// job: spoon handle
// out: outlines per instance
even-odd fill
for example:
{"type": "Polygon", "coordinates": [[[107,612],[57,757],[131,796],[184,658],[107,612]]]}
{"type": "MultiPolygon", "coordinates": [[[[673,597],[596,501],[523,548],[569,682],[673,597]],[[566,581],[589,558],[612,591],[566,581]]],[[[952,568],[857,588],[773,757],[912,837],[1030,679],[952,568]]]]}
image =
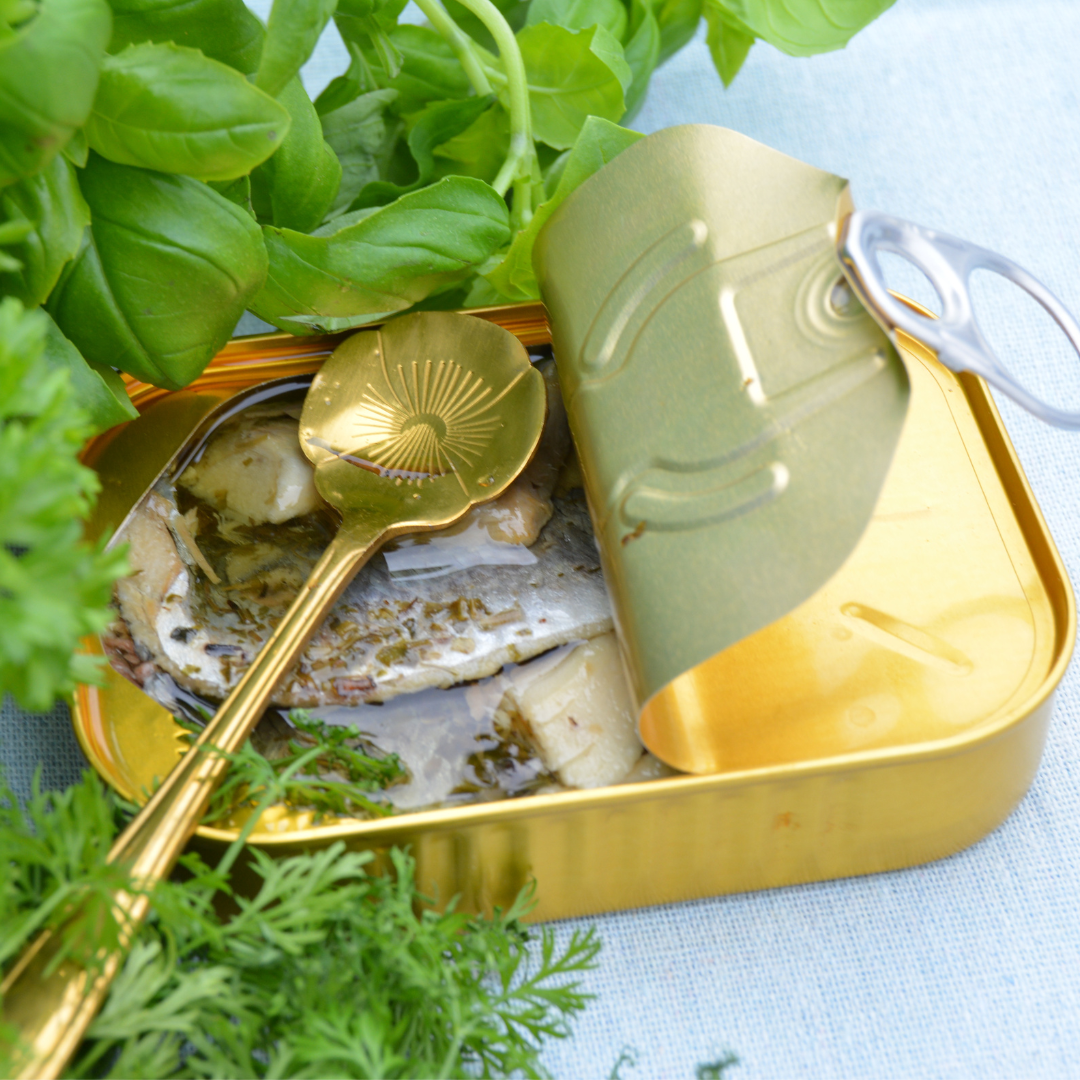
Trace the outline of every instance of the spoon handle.
{"type": "MultiPolygon", "coordinates": [[[[322,619],[357,572],[392,531],[376,523],[354,519],[345,521],[263,649],[197,740],[115,842],[107,859],[129,865],[133,882],[146,891],[169,874],[203,815],[213,792],[229,768],[228,755],[239,749],[263,712],[275,688],[299,658],[322,619]]],[[[98,958],[94,973],[68,960],[46,975],[59,950],[60,934],[45,930],[27,948],[0,988],[3,999],[0,1028],[11,1024],[21,1051],[15,1076],[48,1080],[58,1076],[102,1003],[123,956],[120,952],[98,958]]],[[[115,910],[124,928],[123,944],[130,942],[150,905],[145,891],[114,893],[115,910]]]]}

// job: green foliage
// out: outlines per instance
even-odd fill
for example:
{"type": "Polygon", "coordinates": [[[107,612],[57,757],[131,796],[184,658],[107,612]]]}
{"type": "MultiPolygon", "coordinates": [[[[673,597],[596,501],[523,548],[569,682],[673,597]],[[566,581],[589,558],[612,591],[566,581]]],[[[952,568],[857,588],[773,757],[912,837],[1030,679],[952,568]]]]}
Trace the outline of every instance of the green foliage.
{"type": "MultiPolygon", "coordinates": [[[[434,153],[437,149],[469,129],[493,104],[495,97],[488,95],[433,103],[414,115],[407,142],[408,149],[416,166],[416,178],[409,184],[396,184],[386,181],[376,181],[366,184],[348,209],[355,210],[388,204],[400,196],[425,186],[431,181],[436,169],[434,153]]],[[[505,154],[499,156],[500,163],[505,154]]]]}
{"type": "Polygon", "coordinates": [[[740,1063],[737,1055],[729,1051],[724,1053],[714,1061],[699,1064],[695,1071],[696,1080],[722,1080],[727,1070],[740,1063]]]}
{"type": "MultiPolygon", "coordinates": [[[[99,69],[110,32],[111,16],[106,0],[43,0],[38,11],[13,31],[0,35],[0,188],[36,173],[47,165],[88,118],[98,81],[99,69]]],[[[0,30],[10,29],[0,21],[0,30]]]]}
{"type": "MultiPolygon", "coordinates": [[[[166,388],[181,388],[197,377],[229,336],[245,308],[296,334],[349,329],[420,306],[442,307],[536,297],[532,247],[544,222],[584,179],[637,136],[620,128],[641,107],[654,69],[691,39],[705,17],[711,54],[725,86],[731,83],[758,37],[795,56],[840,48],[892,0],[493,0],[416,0],[432,25],[400,24],[406,0],[274,0],[265,28],[241,0],[0,0],[0,294],[46,308],[53,319],[39,318],[34,379],[44,387],[69,386],[86,412],[77,424],[59,398],[32,423],[55,422],[63,454],[83,435],[132,418],[133,411],[117,369],[166,388]],[[332,16],[349,49],[351,63],[312,104],[297,76],[332,16]]],[[[79,548],[73,515],[51,549],[0,556],[0,637],[2,683],[41,708],[82,669],[64,653],[80,628],[99,624],[98,596],[116,566],[79,548]]],[[[44,482],[39,497],[77,513],[61,491],[44,482]]]]}
{"type": "Polygon", "coordinates": [[[263,228],[271,263],[266,285],[250,306],[260,316],[295,332],[340,330],[379,319],[412,306],[439,288],[467,278],[510,238],[506,203],[487,185],[475,179],[452,176],[403,197],[353,223],[346,223],[330,236],[309,236],[283,229],[263,228]]]}
{"type": "Polygon", "coordinates": [[[629,86],[632,75],[617,41],[600,26],[576,32],[543,22],[526,28],[517,35],[528,76],[534,135],[539,140],[559,150],[572,146],[590,114],[617,123],[625,111],[624,84],[629,86]]]}
{"type": "Polygon", "coordinates": [[[839,4],[834,0],[714,0],[724,11],[733,25],[744,27],[746,32],[765,41],[791,56],[810,56],[844,47],[853,36],[891,6],[896,0],[848,0],[839,4]]]}
{"type": "Polygon", "coordinates": [[[294,78],[280,94],[279,100],[292,117],[289,132],[277,153],[251,174],[251,192],[260,221],[308,233],[321,224],[338,194],[342,177],[342,166],[333,148],[324,140],[322,126],[315,108],[298,78],[294,78]]]}
{"type": "Polygon", "coordinates": [[[512,300],[528,300],[540,297],[532,263],[532,249],[538,233],[554,211],[578,186],[610,160],[643,136],[596,117],[589,117],[570,152],[562,163],[555,188],[549,199],[540,205],[528,227],[516,235],[505,259],[485,276],[500,294],[512,300]]]}
{"type": "Polygon", "coordinates": [[[743,25],[732,21],[718,0],[705,0],[703,9],[707,27],[707,44],[715,67],[725,87],[729,87],[745,61],[756,38],[743,25]]]}
{"type": "Polygon", "coordinates": [[[77,462],[76,455],[89,430],[86,414],[76,404],[68,375],[42,362],[49,325],[43,312],[25,312],[19,301],[9,298],[0,301],[0,692],[10,692],[25,709],[40,710],[50,707],[57,693],[70,691],[76,679],[93,678],[94,670],[85,658],[73,658],[73,650],[80,636],[103,629],[110,617],[107,608],[112,582],[124,569],[122,553],[107,554],[80,543],[81,520],[97,487],[95,475],[77,462]]]}
{"type": "MultiPolygon", "coordinates": [[[[530,251],[543,221],[591,170],[551,160],[570,148],[583,151],[602,123],[624,124],[642,104],[654,69],[691,39],[704,16],[713,63],[728,86],[758,37],[798,56],[840,47],[892,0],[544,0],[502,0],[476,8],[474,0],[417,0],[432,25],[400,24],[405,0],[274,0],[265,29],[240,0],[108,0],[5,0],[0,17],[0,186],[12,187],[0,203],[0,288],[28,303],[46,303],[68,338],[97,372],[98,423],[126,413],[105,368],[112,365],[166,387],[181,387],[199,374],[246,305],[273,324],[296,333],[351,328],[435,299],[457,286],[474,301],[535,297],[530,251]],[[349,49],[352,62],[312,104],[296,76],[332,16],[349,49]],[[250,217],[268,228],[257,238],[250,217]],[[56,73],[43,83],[32,71],[56,73]]],[[[598,154],[602,163],[622,136],[610,135],[598,154]]]]}
{"type": "MultiPolygon", "coordinates": [[[[600,944],[593,932],[575,933],[561,953],[548,929],[535,936],[519,921],[533,903],[527,888],[509,911],[488,918],[430,909],[415,879],[414,860],[396,848],[388,854],[390,874],[374,875],[371,854],[347,852],[342,845],[278,861],[236,842],[213,870],[195,856],[185,857],[186,883],[163,883],[153,894],[151,919],[138,935],[104,1005],[68,1070],[73,1077],[440,1077],[541,1075],[537,1055],[546,1040],[567,1036],[570,1022],[588,1003],[576,979],[594,966],[600,944]],[[233,896],[225,871],[244,856],[257,883],[254,895],[233,896]],[[218,915],[222,898],[234,904],[231,919],[218,915]]],[[[66,793],[35,794],[24,812],[0,784],[0,862],[11,871],[0,881],[0,972],[42,925],[59,926],[74,901],[97,901],[95,938],[87,935],[88,920],[68,931],[69,953],[86,960],[90,941],[112,943],[117,932],[103,899],[123,878],[103,860],[115,833],[113,801],[91,775],[66,793]]]]}
{"type": "Polygon", "coordinates": [[[49,369],[67,371],[74,399],[85,413],[94,432],[105,431],[117,424],[135,418],[138,414],[128,396],[121,377],[111,366],[87,361],[64,335],[51,317],[42,310],[46,325],[45,343],[42,360],[49,369]]]}
{"type": "Polygon", "coordinates": [[[35,175],[0,190],[0,221],[11,223],[22,221],[28,226],[21,242],[10,247],[8,252],[20,262],[19,267],[0,274],[0,295],[13,295],[29,308],[41,304],[54,287],[64,265],[79,249],[84,230],[90,220],[89,211],[79,189],[75,170],[64,156],[58,154],[45,169],[35,175]]]}
{"type": "Polygon", "coordinates": [[[265,280],[267,262],[259,228],[248,213],[207,186],[189,177],[117,165],[93,154],[80,180],[93,218],[82,248],[64,272],[47,305],[65,335],[91,360],[118,367],[144,380],[171,389],[181,388],[197,376],[229,337],[240,315],[265,280]]]}
{"type": "Polygon", "coordinates": [[[206,815],[208,820],[218,821],[231,817],[240,811],[252,812],[271,791],[292,807],[314,810],[316,821],[327,815],[362,817],[386,817],[394,811],[389,803],[373,800],[368,796],[406,778],[407,772],[396,755],[374,757],[363,751],[361,733],[353,727],[328,725],[299,710],[292,710],[289,718],[298,732],[272,760],[257,752],[248,743],[231,761],[229,773],[214,796],[206,815]]]}
{"type": "Polygon", "coordinates": [[[172,43],[200,50],[206,57],[227,64],[245,74],[252,74],[257,68],[265,32],[260,22],[241,0],[110,0],[113,14],[113,27],[108,49],[113,54],[130,45],[145,42],[172,43]]]}
{"type": "Polygon", "coordinates": [[[311,53],[336,7],[336,0],[276,0],[272,8],[254,85],[276,97],[293,80],[311,53]]]}
{"type": "Polygon", "coordinates": [[[339,158],[342,174],[339,189],[328,214],[331,218],[346,211],[367,184],[378,180],[385,170],[386,160],[397,133],[397,124],[387,117],[388,110],[397,98],[397,90],[381,89],[361,94],[344,104],[320,114],[324,137],[339,158]]]}
{"type": "Polygon", "coordinates": [[[386,35],[400,61],[397,71],[388,68],[386,59],[374,46],[363,41],[357,42],[378,87],[393,89],[398,92],[397,109],[402,114],[409,114],[422,108],[429,102],[469,96],[471,88],[468,78],[449,44],[436,32],[426,27],[403,24],[386,35]]]}
{"type": "Polygon", "coordinates": [[[85,131],[90,147],[112,162],[215,181],[230,180],[247,174],[271,155],[286,137],[290,123],[289,111],[231,67],[203,56],[200,51],[171,44],[146,43],[130,46],[103,62],[99,87],[85,131]]]}
{"type": "Polygon", "coordinates": [[[570,30],[583,30],[599,24],[621,41],[627,28],[628,16],[626,7],[618,0],[531,0],[525,23],[530,26],[543,22],[570,30]]]}

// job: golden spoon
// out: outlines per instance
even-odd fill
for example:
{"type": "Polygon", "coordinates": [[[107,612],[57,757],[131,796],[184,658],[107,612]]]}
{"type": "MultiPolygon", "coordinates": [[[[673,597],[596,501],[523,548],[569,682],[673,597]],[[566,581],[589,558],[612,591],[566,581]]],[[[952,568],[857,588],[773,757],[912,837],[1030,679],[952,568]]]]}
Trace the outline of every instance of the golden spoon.
{"type": "MultiPolygon", "coordinates": [[[[144,890],[170,873],[228,767],[227,757],[241,746],[260,717],[275,687],[293,666],[322,619],[355,574],[384,541],[401,534],[448,527],[476,504],[497,497],[525,466],[537,446],[546,410],[544,384],[520,343],[507,331],[482,319],[434,311],[403,317],[378,330],[357,333],[338,347],[315,377],[305,399],[300,426],[301,447],[315,465],[315,482],[320,494],[343,514],[340,529],[269,641],[198,739],[111,848],[109,860],[130,865],[133,880],[144,890]]],[[[95,978],[70,961],[45,975],[57,953],[58,935],[45,932],[32,943],[0,987],[4,999],[1,1023],[13,1025],[24,1053],[18,1063],[20,1077],[58,1077],[103,1000],[123,957],[118,953],[105,957],[95,978]]],[[[120,892],[114,897],[129,939],[149,908],[147,894],[120,892]]]]}

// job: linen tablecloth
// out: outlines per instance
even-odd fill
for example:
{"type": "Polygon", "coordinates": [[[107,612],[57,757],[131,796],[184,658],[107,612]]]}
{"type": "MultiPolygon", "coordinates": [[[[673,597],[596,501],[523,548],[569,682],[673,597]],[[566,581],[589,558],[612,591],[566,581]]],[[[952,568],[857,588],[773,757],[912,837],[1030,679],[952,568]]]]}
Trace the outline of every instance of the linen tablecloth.
{"type": "MultiPolygon", "coordinates": [[[[628,912],[558,925],[559,935],[595,922],[605,943],[600,966],[585,982],[597,996],[569,1039],[547,1052],[546,1065],[557,1077],[605,1078],[626,1047],[637,1062],[620,1068],[621,1078],[694,1078],[696,1067],[734,1049],[741,1059],[730,1078],[1045,1078],[1080,1075],[1080,689],[1074,667],[1061,684],[1043,764],[1028,796],[1005,824],[973,848],[946,860],[907,871],[628,912]]],[[[632,125],[645,133],[683,121],[722,124],[851,180],[857,206],[884,210],[971,240],[1018,260],[1080,313],[1080,4],[1067,0],[901,0],[841,52],[799,61],[758,43],[730,91],[721,89],[700,37],[656,74],[645,106],[632,125]]],[[[1003,416],[1074,583],[1080,579],[1080,436],[1045,428],[1005,402],[1003,416]]],[[[994,339],[1016,368],[1080,408],[1080,361],[1070,360],[1037,308],[1010,296],[995,299],[994,339]]],[[[69,784],[84,766],[63,710],[30,719],[6,702],[0,715],[0,752],[14,785],[25,791],[35,763],[43,763],[45,785],[69,784]]],[[[345,52],[329,33],[303,75],[313,94],[345,66],[345,52]]],[[[897,285],[927,300],[916,279],[897,276],[897,285]]]]}

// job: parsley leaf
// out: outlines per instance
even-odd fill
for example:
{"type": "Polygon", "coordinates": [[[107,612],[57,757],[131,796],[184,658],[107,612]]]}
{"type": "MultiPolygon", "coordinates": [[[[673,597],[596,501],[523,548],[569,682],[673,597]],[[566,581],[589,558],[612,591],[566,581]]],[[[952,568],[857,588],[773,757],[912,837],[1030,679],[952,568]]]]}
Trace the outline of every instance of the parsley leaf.
{"type": "Polygon", "coordinates": [[[24,708],[41,711],[51,706],[57,694],[72,690],[75,681],[93,679],[96,669],[90,658],[72,656],[79,637],[105,627],[112,582],[126,570],[123,553],[83,544],[80,527],[99,485],[92,471],[78,463],[77,455],[90,430],[86,415],[75,402],[67,371],[51,369],[43,362],[47,317],[39,310],[25,311],[19,301],[10,297],[0,301],[0,692],[9,691],[24,708]]]}

